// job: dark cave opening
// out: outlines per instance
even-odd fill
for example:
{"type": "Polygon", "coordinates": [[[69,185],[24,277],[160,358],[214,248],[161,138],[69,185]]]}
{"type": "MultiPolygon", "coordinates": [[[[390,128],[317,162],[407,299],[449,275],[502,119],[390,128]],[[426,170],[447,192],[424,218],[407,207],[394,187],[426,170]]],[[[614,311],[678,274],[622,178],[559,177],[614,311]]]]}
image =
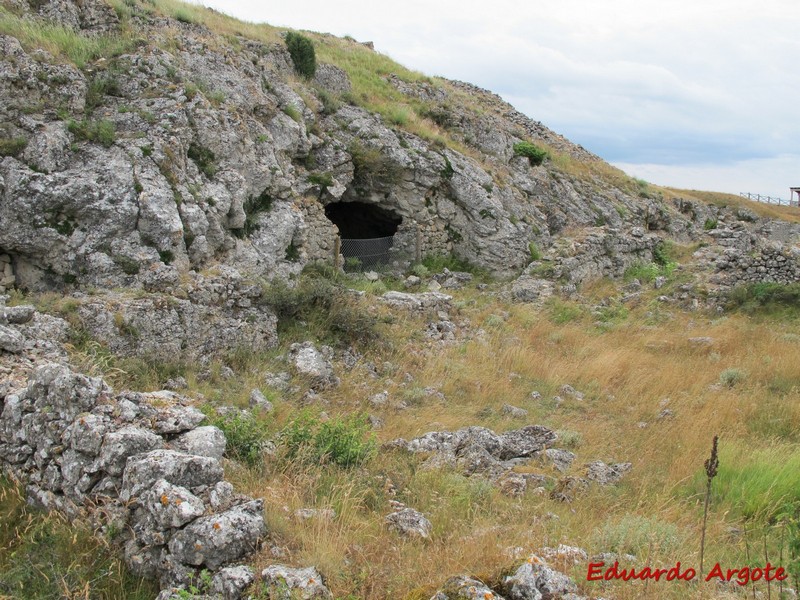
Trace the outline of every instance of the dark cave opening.
{"type": "Polygon", "coordinates": [[[325,213],[328,219],[338,227],[342,239],[373,239],[393,236],[402,222],[402,218],[390,211],[373,204],[369,204],[361,202],[339,202],[330,204],[325,207],[325,213]]]}

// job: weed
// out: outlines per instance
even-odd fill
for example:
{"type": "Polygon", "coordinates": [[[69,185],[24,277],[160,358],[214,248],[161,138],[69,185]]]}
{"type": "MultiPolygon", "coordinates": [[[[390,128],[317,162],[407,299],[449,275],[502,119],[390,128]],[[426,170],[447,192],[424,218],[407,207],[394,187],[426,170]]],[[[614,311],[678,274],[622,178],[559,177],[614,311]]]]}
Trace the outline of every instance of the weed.
{"type": "Polygon", "coordinates": [[[287,104],[282,110],[288,116],[293,120],[298,123],[302,122],[303,119],[301,111],[295,106],[291,104],[287,104]]]}
{"type": "Polygon", "coordinates": [[[365,146],[360,141],[354,141],[348,148],[354,167],[354,174],[353,181],[356,189],[367,190],[373,189],[378,186],[390,186],[399,182],[402,172],[401,168],[378,148],[365,146]]]}
{"type": "Polygon", "coordinates": [[[718,223],[716,219],[708,218],[707,218],[704,223],[704,230],[708,231],[713,230],[717,228],[718,223]]]}
{"type": "Polygon", "coordinates": [[[194,141],[190,145],[188,151],[188,157],[194,161],[202,173],[206,175],[209,179],[213,178],[217,170],[215,154],[209,149],[194,141]]]}
{"type": "Polygon", "coordinates": [[[541,259],[542,254],[536,243],[532,241],[529,244],[529,250],[531,261],[536,261],[541,259]]]}

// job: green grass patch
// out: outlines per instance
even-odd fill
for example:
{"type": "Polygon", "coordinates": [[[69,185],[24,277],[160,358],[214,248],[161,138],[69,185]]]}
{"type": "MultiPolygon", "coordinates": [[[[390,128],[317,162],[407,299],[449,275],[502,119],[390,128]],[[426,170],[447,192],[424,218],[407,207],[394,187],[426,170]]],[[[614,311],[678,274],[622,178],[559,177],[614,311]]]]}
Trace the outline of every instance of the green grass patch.
{"type": "Polygon", "coordinates": [[[87,64],[100,58],[113,58],[131,50],[136,42],[133,36],[125,33],[95,36],[82,35],[69,28],[41,20],[26,19],[16,15],[0,5],[0,33],[17,38],[26,50],[44,49],[56,58],[73,64],[80,69],[86,68],[87,64]]]}
{"type": "Polygon", "coordinates": [[[766,282],[737,286],[729,295],[728,308],[741,310],[747,313],[789,317],[800,317],[800,283],[784,284],[766,282]]]}
{"type": "MultiPolygon", "coordinates": [[[[769,519],[785,510],[787,506],[800,501],[800,449],[797,445],[777,442],[769,446],[758,448],[750,444],[744,445],[737,442],[722,442],[720,444],[718,474],[712,482],[712,505],[719,511],[729,511],[735,516],[769,519]]],[[[704,497],[706,477],[704,469],[699,467],[690,490],[700,498],[704,497]]]]}
{"type": "Polygon", "coordinates": [[[0,477],[0,597],[22,600],[49,600],[55,598],[74,598],[81,597],[105,600],[124,598],[131,600],[149,600],[158,594],[158,585],[135,577],[126,568],[121,558],[122,550],[113,546],[107,539],[94,536],[92,531],[77,521],[71,523],[56,513],[43,513],[26,505],[23,486],[16,485],[4,477],[0,477]]]}
{"type": "Polygon", "coordinates": [[[116,140],[116,129],[113,122],[106,120],[93,121],[87,120],[78,121],[72,120],[67,124],[68,131],[74,135],[76,139],[102,144],[105,148],[112,146],[116,140]]]}
{"type": "Polygon", "coordinates": [[[23,137],[10,138],[0,137],[0,157],[7,157],[5,156],[17,157],[22,153],[27,145],[27,140],[23,137]]]}
{"type": "Polygon", "coordinates": [[[307,411],[303,411],[285,427],[280,436],[281,442],[290,460],[296,458],[310,460],[315,463],[320,461],[332,463],[344,467],[360,465],[373,457],[376,451],[377,443],[366,416],[362,414],[354,414],[322,421],[307,411]]]}

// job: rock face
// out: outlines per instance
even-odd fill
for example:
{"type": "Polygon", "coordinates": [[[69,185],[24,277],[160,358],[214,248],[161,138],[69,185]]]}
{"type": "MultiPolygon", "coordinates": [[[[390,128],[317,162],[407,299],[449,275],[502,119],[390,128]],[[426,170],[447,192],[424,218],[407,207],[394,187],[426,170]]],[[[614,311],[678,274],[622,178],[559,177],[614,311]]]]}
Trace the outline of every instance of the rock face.
{"type": "MultiPolygon", "coordinates": [[[[24,333],[29,324],[15,324],[6,326],[20,336],[23,355],[11,360],[29,360],[32,368],[27,384],[13,378],[0,389],[0,465],[28,483],[27,496],[42,506],[76,516],[95,504],[103,508],[97,515],[112,515],[116,527],[123,532],[126,560],[135,572],[160,579],[162,586],[188,585],[201,569],[216,570],[251,553],[265,534],[262,502],[234,494],[230,484],[224,482],[220,460],[225,447],[225,436],[217,427],[199,426],[204,416],[175,392],[115,394],[101,379],[78,374],[60,362],[50,362],[28,349],[43,345],[41,339],[32,344],[24,333]]],[[[12,321],[28,320],[35,324],[39,316],[25,311],[13,311],[12,321]]],[[[47,352],[47,358],[59,358],[55,352],[47,352]]]]}

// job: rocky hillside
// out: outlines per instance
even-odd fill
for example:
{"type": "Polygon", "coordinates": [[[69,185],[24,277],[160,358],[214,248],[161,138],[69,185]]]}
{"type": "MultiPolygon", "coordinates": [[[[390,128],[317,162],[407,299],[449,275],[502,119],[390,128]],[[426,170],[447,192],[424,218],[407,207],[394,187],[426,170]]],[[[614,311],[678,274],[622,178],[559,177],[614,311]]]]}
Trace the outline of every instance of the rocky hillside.
{"type": "MultiPolygon", "coordinates": [[[[800,279],[800,212],[763,207],[728,196],[658,188],[627,176],[480,87],[411,72],[358,41],[304,32],[317,53],[314,77],[299,75],[283,30],[239,22],[214,11],[167,0],[0,0],[0,463],[27,483],[30,498],[75,517],[96,504],[109,513],[101,527],[124,530],[121,553],[133,571],[184,593],[236,599],[255,579],[277,597],[298,586],[305,597],[331,598],[319,568],[335,593],[367,598],[575,598],[600,595],[566,575],[589,559],[575,544],[607,514],[625,523],[624,503],[658,516],[649,470],[667,474],[677,490],[691,477],[690,452],[706,445],[697,424],[719,414],[733,436],[759,421],[743,391],[748,369],[718,369],[720,359],[748,365],[753,388],[775,407],[797,393],[792,331],[753,332],[746,320],[714,321],[733,304],[785,302],[800,279]],[[384,273],[344,279],[338,239],[394,238],[384,273]],[[774,365],[745,351],[751,334],[759,353],[783,349],[774,365]],[[379,459],[366,436],[367,428],[380,434],[379,459]],[[558,508],[589,495],[580,512],[558,508]],[[222,463],[242,492],[222,479],[222,463]],[[157,392],[115,391],[114,384],[157,392]]],[[[654,547],[635,546],[639,559],[603,532],[593,549],[642,565],[654,547]]],[[[664,545],[662,560],[681,559],[676,546],[664,545]]],[[[685,531],[684,515],[672,515],[668,526],[685,531]]],[[[786,423],[800,423],[800,413],[786,409],[786,423]]],[[[722,514],[715,539],[724,539],[722,514]]]]}

